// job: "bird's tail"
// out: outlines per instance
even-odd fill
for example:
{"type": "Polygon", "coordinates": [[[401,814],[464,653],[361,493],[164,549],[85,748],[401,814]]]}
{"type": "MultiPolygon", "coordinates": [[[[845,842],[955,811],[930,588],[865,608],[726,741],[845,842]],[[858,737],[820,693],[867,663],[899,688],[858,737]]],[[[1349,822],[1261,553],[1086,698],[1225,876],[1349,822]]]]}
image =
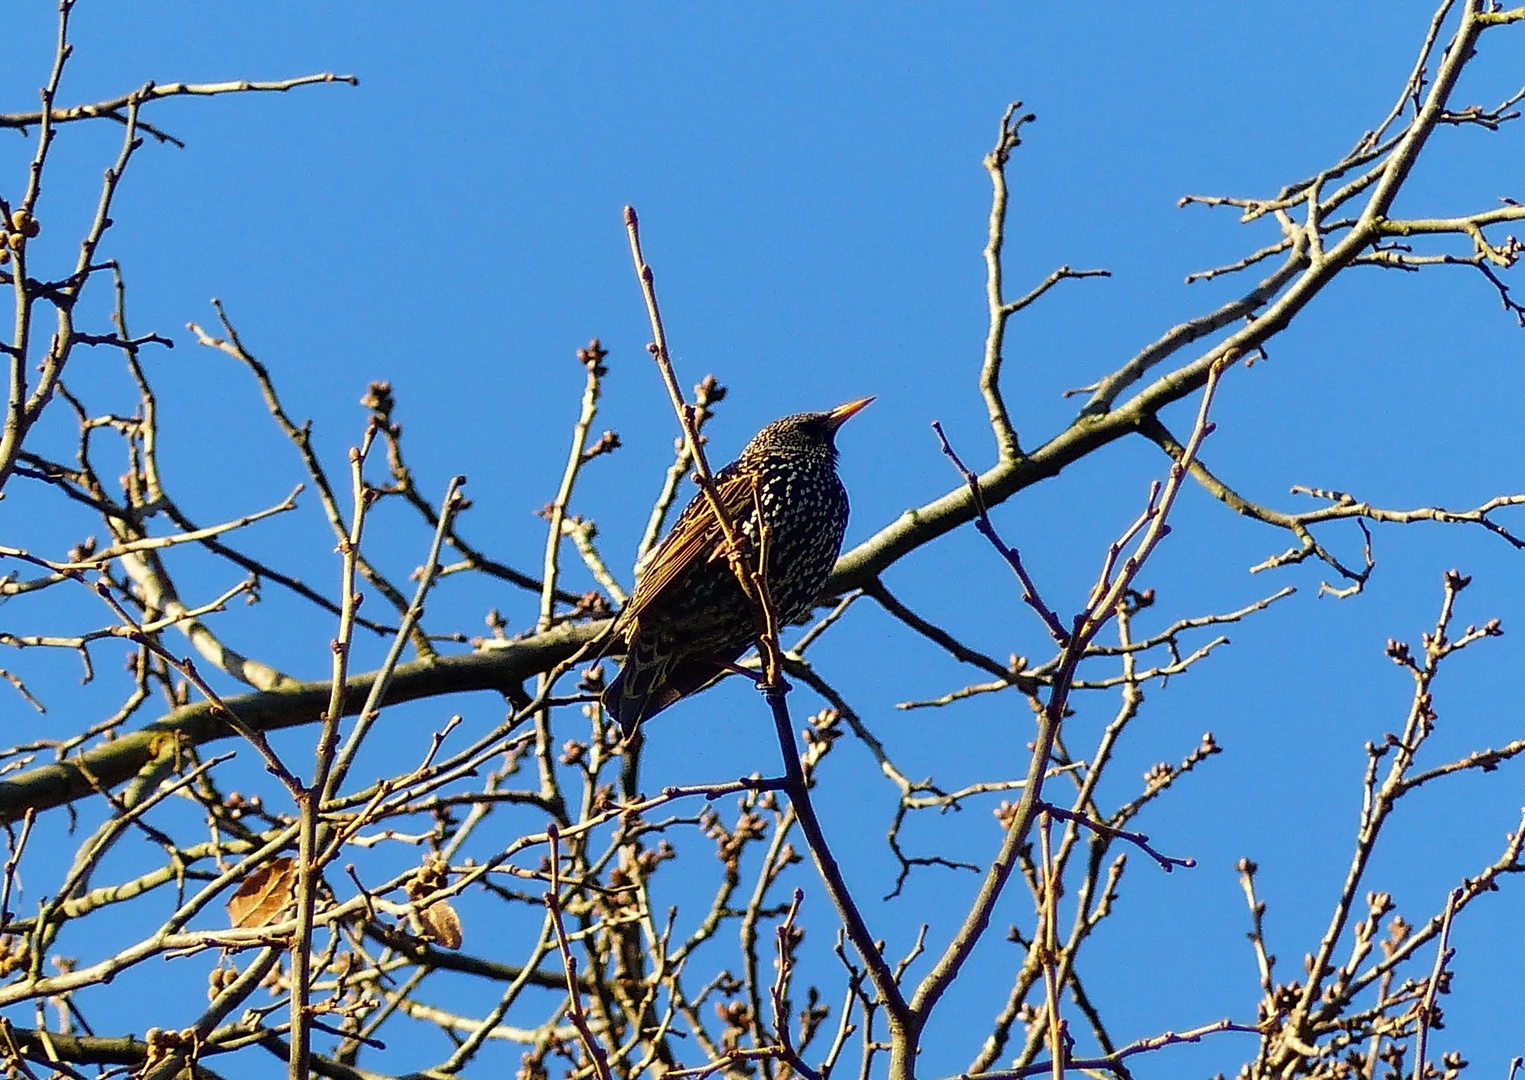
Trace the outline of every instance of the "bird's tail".
{"type": "Polygon", "coordinates": [[[606,687],[602,696],[603,705],[619,724],[626,738],[630,737],[642,722],[676,698],[658,703],[654,700],[663,683],[671,653],[644,642],[638,636],[631,644],[620,672],[606,687]]]}
{"type": "Polygon", "coordinates": [[[684,697],[702,690],[729,672],[732,664],[697,658],[676,659],[670,650],[646,645],[638,640],[631,647],[621,671],[606,687],[602,696],[603,705],[619,724],[626,738],[630,737],[640,725],[684,697]]]}

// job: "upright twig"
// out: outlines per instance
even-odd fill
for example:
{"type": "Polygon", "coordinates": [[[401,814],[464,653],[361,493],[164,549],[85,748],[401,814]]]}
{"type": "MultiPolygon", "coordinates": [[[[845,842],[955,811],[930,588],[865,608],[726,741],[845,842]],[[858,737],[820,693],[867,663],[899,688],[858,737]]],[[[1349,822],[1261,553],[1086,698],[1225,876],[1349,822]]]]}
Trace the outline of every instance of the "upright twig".
{"type": "Polygon", "coordinates": [[[1013,101],[1002,116],[997,142],[983,160],[991,180],[993,193],[985,250],[988,326],[980,382],[992,429],[996,436],[999,459],[1007,463],[1016,462],[1022,455],[1019,440],[1001,391],[1000,384],[1006,328],[1011,316],[1033,303],[1056,284],[1065,279],[1110,276],[1107,270],[1074,271],[1066,265],[1051,273],[1045,281],[1019,300],[1005,301],[1003,254],[1009,197],[1005,169],[1013,150],[1021,145],[1021,127],[1036,120],[1034,113],[1017,114],[1023,103],[1013,101]]]}
{"type": "Polygon", "coordinates": [[[560,871],[561,854],[559,844],[560,834],[555,824],[551,823],[547,828],[550,850],[549,868],[550,882],[544,898],[554,925],[556,940],[565,971],[569,1015],[576,1029],[594,1074],[601,1080],[614,1080],[607,1051],[592,1030],[582,1004],[577,962],[571,951],[570,942],[562,917],[560,871]]]}
{"type": "Polygon", "coordinates": [[[291,1080],[307,1080],[310,1071],[312,1021],[311,992],[311,960],[313,921],[323,871],[319,854],[319,813],[334,764],[356,614],[361,599],[356,590],[356,578],[365,520],[375,495],[364,479],[364,465],[376,434],[376,424],[369,424],[359,447],[352,448],[349,454],[353,500],[348,533],[341,537],[341,611],[337,633],[330,646],[333,652],[331,690],[316,748],[313,780],[304,790],[298,804],[300,819],[296,890],[298,929],[292,952],[288,1075],[291,1080]]]}
{"type": "Polygon", "coordinates": [[[607,352],[596,337],[587,347],[578,350],[578,358],[586,370],[586,380],[578,419],[574,425],[570,453],[557,494],[545,512],[549,524],[544,556],[538,628],[542,632],[550,628],[555,619],[555,609],[560,569],[559,558],[572,491],[582,466],[587,462],[587,442],[592,423],[596,415],[602,378],[608,371],[602,364],[607,352]]]}
{"type": "MultiPolygon", "coordinates": [[[[781,656],[768,597],[761,578],[763,562],[749,563],[735,525],[715,488],[713,475],[703,451],[694,409],[686,403],[674,372],[654,285],[654,272],[644,258],[640,241],[638,217],[633,207],[626,206],[625,221],[633,258],[647,308],[654,339],[648,347],[658,367],[680,423],[689,455],[695,465],[696,479],[714,514],[723,539],[725,555],[743,593],[757,616],[759,632],[758,643],[763,665],[764,686],[781,681],[781,656]]],[[[759,529],[765,530],[759,516],[759,529]]]]}
{"type": "Polygon", "coordinates": [[[1039,831],[1041,851],[1041,887],[1038,926],[1034,947],[1039,950],[1045,985],[1045,1017],[1050,1048],[1053,1080],[1063,1080],[1067,1062],[1066,1029],[1060,1014],[1060,988],[1058,975],[1059,951],[1057,931],[1058,911],[1058,884],[1055,877],[1055,865],[1051,849],[1051,818],[1046,809],[1039,819],[1039,831]]]}
{"type": "MultiPolygon", "coordinates": [[[[760,684],[773,716],[786,774],[782,786],[794,806],[810,850],[848,934],[868,968],[875,988],[883,999],[893,1025],[902,1026],[910,1019],[894,975],[875,943],[830,850],[812,804],[787,707],[788,684],[784,682],[776,632],[776,618],[759,568],[766,563],[760,556],[754,568],[742,554],[735,527],[713,488],[713,478],[699,441],[692,410],[685,403],[672,366],[655,291],[654,274],[644,258],[639,240],[638,221],[634,208],[626,207],[625,218],[633,256],[655,338],[650,348],[669,391],[698,474],[698,480],[718,520],[731,568],[757,617],[764,677],[760,684]]],[[[759,549],[765,551],[766,529],[760,527],[759,549]]]]}
{"type": "Polygon", "coordinates": [[[1418,1029],[1416,1033],[1413,1080],[1425,1080],[1427,1039],[1430,1027],[1435,1021],[1435,1001],[1440,989],[1441,981],[1447,965],[1454,954],[1448,943],[1451,926],[1457,905],[1463,897],[1464,889],[1457,888],[1449,894],[1445,910],[1433,968],[1425,986],[1424,994],[1418,1010],[1418,1029]]]}
{"type": "MultiPolygon", "coordinates": [[[[1110,619],[1150,554],[1168,532],[1167,519],[1190,463],[1212,426],[1207,419],[1225,363],[1213,365],[1199,408],[1196,424],[1182,460],[1173,465],[1163,489],[1156,483],[1145,512],[1110,549],[1088,603],[1076,616],[1041,714],[1027,776],[1018,805],[1011,813],[1004,841],[962,925],[913,996],[909,1007],[919,1024],[923,1024],[940,998],[947,990],[989,925],[990,916],[1016,862],[1019,849],[1026,843],[1042,802],[1043,784],[1076,669],[1091,640],[1110,619]],[[1132,553],[1118,563],[1125,542],[1142,532],[1132,553]]],[[[891,1072],[898,1077],[911,1075],[909,1061],[891,1072]]]]}

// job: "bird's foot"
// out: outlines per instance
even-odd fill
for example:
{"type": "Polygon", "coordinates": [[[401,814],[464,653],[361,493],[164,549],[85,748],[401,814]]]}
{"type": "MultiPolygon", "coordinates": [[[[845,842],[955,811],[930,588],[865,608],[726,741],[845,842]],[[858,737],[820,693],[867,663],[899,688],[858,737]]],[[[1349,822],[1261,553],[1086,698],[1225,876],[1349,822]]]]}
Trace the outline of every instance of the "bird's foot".
{"type": "Polygon", "coordinates": [[[763,676],[759,675],[755,680],[757,689],[771,702],[775,697],[781,699],[792,690],[792,685],[780,677],[776,682],[768,683],[763,676]]]}

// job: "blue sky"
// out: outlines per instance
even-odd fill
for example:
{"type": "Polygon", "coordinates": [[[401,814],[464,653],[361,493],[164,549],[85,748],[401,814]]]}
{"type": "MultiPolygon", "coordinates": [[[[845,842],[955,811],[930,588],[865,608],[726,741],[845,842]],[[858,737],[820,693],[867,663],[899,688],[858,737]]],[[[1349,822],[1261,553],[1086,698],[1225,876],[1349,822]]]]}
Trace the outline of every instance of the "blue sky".
{"type": "MultiPolygon", "coordinates": [[[[171,432],[165,462],[205,523],[279,501],[302,477],[243,370],[195,344],[184,323],[214,324],[217,295],[336,471],[365,422],[358,400],[370,379],[390,379],[422,489],[438,496],[453,473],[470,476],[466,534],[512,565],[535,571],[544,540],[535,511],[553,495],[583,378],[573,351],[596,334],[611,352],[600,426],[619,430],[625,447],[588,470],[573,509],[597,520],[609,562],[623,582],[674,437],[628,255],[619,208],[638,206],[683,383],[712,372],[732,390],[710,436],[719,462],[774,416],[879,395],[841,436],[853,544],[956,482],[927,426],[938,419],[971,464],[994,460],[976,380],[985,327],[982,259],[990,185],[980,162],[1011,99],[1038,113],[1011,165],[1008,291],[1020,292],[1059,265],[1109,268],[1111,279],[1067,283],[1013,323],[1008,342],[1007,398],[1028,446],[1063,428],[1077,404],[1061,394],[1112,370],[1161,332],[1231,296],[1238,278],[1185,286],[1182,278],[1270,243],[1275,225],[1175,202],[1184,193],[1267,195],[1335,160],[1386,112],[1410,68],[1431,9],[1409,2],[1329,5],[564,5],[80,5],[63,101],[97,100],[142,84],[348,72],[360,85],[158,104],[147,117],[187,141],[186,150],[147,144],[129,169],[107,246],[127,272],[133,329],[176,339],[152,364],[171,432]]],[[[1245,572],[1292,541],[1189,490],[1145,584],[1158,590],[1157,621],[1236,608],[1293,583],[1299,595],[1231,632],[1233,647],[1150,697],[1115,775],[1115,799],[1154,761],[1180,759],[1210,728],[1227,750],[1140,822],[1164,850],[1198,857],[1198,869],[1164,876],[1137,859],[1088,972],[1122,1039],[1254,1013],[1255,978],[1234,861],[1254,857],[1283,978],[1315,944],[1349,857],[1366,742],[1400,726],[1409,686],[1381,649],[1433,624],[1445,568],[1475,574],[1460,622],[1517,624],[1525,594],[1522,555],[1478,529],[1378,528],[1376,576],[1360,598],[1316,599],[1323,566],[1245,572]]],[[[1470,506],[1520,488],[1525,337],[1476,273],[1443,267],[1414,276],[1355,270],[1269,346],[1270,360],[1227,377],[1205,460],[1253,499],[1295,510],[1292,483],[1348,490],[1381,506],[1470,506]]],[[[959,783],[1019,760],[1029,721],[1018,699],[992,695],[940,712],[897,712],[892,705],[962,686],[966,674],[863,602],[817,657],[912,771],[959,783]]],[[[1108,540],[1136,514],[1164,458],[1141,439],[1112,446],[998,509],[996,520],[1061,611],[1080,603],[1108,540]]],[[[1495,857],[1525,788],[1509,769],[1456,780],[1404,809],[1371,884],[1395,893],[1412,923],[1435,911],[1450,884],[1495,857]]],[[[1477,1075],[1498,1075],[1521,1044],[1519,895],[1509,887],[1459,921],[1456,989],[1435,1047],[1465,1049],[1477,1075]]],[[[1043,655],[1044,636],[991,551],[967,529],[904,561],[886,579],[900,597],[993,655],[1043,655]]],[[[1442,129],[1397,210],[1421,217],[1483,210],[1525,175],[1519,130],[1442,129]]],[[[1507,636],[1458,659],[1442,678],[1436,758],[1520,737],[1518,640],[1507,636]]],[[[730,685],[714,692],[757,725],[716,733],[697,704],[674,710],[653,734],[652,769],[667,784],[767,769],[774,753],[762,713],[730,685]]],[[[894,801],[861,749],[844,743],[822,815],[867,896],[888,891],[894,872],[880,839],[894,801]]],[[[68,260],[121,133],[104,124],[62,131],[41,208],[45,259],[68,260]]],[[[927,1075],[963,1068],[1007,989],[1009,960],[994,943],[980,955],[922,1066],[927,1075]]],[[[8,13],[4,110],[32,109],[50,58],[52,11],[36,3],[8,13]]],[[[932,870],[871,919],[902,950],[929,909],[964,901],[974,878],[932,870]]],[[[311,581],[336,580],[330,541],[310,496],[301,513],[258,534],[311,581]]],[[[534,597],[481,584],[441,588],[435,618],[474,634],[493,605],[520,631],[534,620],[534,597]]],[[[314,617],[240,644],[306,679],[327,672],[330,625],[314,617]]],[[[1525,33],[1492,33],[1458,97],[1490,106],[1519,88],[1525,33]]],[[[1139,1077],[1235,1071],[1251,1040],[1226,1036],[1139,1063],[1139,1077]]],[[[26,657],[31,682],[56,694],[43,721],[0,696],[0,714],[46,728],[71,714],[73,659],[26,657]]],[[[12,486],[0,522],[38,547],[77,539],[71,522],[25,518],[29,497],[12,486]]],[[[405,573],[426,542],[398,516],[377,547],[405,573]]],[[[19,192],[31,146],[13,133],[0,141],[0,191],[19,192]]],[[[1338,526],[1322,534],[1348,560],[1360,560],[1360,534],[1338,526]]],[[[989,858],[1000,835],[965,826],[969,858],[989,858]]],[[[1086,701],[1082,747],[1116,703],[1086,701]]],[[[126,384],[96,371],[102,409],[126,384]]],[[[1019,897],[997,919],[1028,918],[1019,897]]],[[[1166,417],[1186,428],[1193,402],[1166,417]]],[[[67,448],[64,425],[41,434],[67,448]]]]}

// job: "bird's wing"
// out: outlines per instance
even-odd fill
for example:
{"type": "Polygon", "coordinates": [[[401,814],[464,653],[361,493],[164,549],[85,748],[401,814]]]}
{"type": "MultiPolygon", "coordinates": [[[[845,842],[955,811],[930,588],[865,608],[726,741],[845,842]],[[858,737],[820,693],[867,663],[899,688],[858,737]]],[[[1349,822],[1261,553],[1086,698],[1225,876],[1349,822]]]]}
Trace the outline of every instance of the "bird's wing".
{"type": "MultiPolygon", "coordinates": [[[[708,561],[723,555],[723,541],[721,531],[708,497],[701,492],[684,511],[670,532],[645,561],[644,570],[633,594],[619,615],[619,626],[627,629],[652,602],[696,560],[708,561]]],[[[752,502],[752,484],[750,475],[722,475],[716,477],[715,492],[734,524],[738,523],[752,502]]]]}

